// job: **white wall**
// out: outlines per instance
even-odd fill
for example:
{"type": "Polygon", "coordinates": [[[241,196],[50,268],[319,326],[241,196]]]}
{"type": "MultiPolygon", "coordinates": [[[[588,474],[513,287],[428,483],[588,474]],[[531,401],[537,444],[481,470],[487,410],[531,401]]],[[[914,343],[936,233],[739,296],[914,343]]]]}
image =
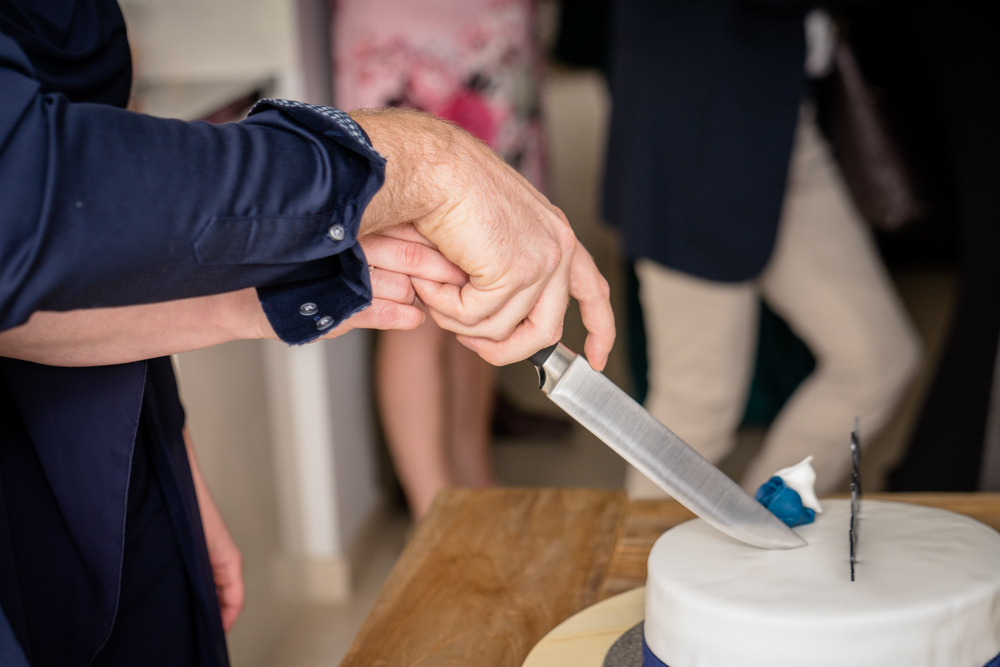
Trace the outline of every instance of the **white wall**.
{"type": "Polygon", "coordinates": [[[372,334],[365,330],[355,330],[340,338],[324,343],[327,350],[327,376],[330,386],[330,400],[331,420],[336,426],[333,439],[334,503],[338,528],[343,541],[340,547],[345,554],[349,551],[354,540],[370,518],[380,499],[376,458],[374,452],[375,432],[370,369],[372,334]]]}
{"type": "Polygon", "coordinates": [[[237,341],[206,350],[177,355],[178,377],[187,416],[187,422],[203,472],[231,532],[244,554],[248,602],[241,618],[229,637],[234,667],[257,665],[286,628],[294,611],[293,605],[274,586],[273,564],[283,555],[276,485],[273,473],[267,395],[260,341],[237,341]]]}
{"type": "Polygon", "coordinates": [[[369,333],[355,330],[337,339],[294,348],[271,342],[264,346],[273,459],[282,523],[283,558],[277,563],[278,586],[289,596],[321,601],[340,601],[351,594],[351,548],[355,540],[376,509],[380,495],[376,472],[369,377],[369,333]]]}
{"type": "Polygon", "coordinates": [[[138,75],[149,78],[172,80],[240,78],[252,78],[263,75],[288,76],[296,66],[296,50],[294,28],[294,3],[290,0],[122,0],[121,4],[135,49],[138,75]]]}

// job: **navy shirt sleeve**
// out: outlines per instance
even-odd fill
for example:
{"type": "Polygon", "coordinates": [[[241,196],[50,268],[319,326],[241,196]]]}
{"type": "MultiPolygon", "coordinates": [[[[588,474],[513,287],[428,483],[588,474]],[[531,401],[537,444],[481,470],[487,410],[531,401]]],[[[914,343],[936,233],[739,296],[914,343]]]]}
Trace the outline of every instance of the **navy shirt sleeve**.
{"type": "Polygon", "coordinates": [[[356,238],[364,209],[384,181],[385,160],[372,147],[366,135],[344,112],[282,100],[264,100],[245,121],[220,126],[154,118],[104,105],[70,102],[63,94],[43,92],[25,56],[15,41],[0,33],[0,237],[0,330],[24,323],[33,311],[115,306],[171,300],[256,287],[268,319],[282,340],[291,343],[309,342],[371,303],[371,291],[365,259],[356,238]]]}

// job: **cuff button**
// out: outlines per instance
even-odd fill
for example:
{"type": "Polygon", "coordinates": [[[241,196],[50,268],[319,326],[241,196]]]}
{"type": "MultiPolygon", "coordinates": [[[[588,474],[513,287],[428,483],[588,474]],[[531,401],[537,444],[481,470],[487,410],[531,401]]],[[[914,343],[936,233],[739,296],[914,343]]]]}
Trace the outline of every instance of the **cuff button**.
{"type": "Polygon", "coordinates": [[[329,228],[328,233],[329,237],[335,241],[342,241],[346,236],[346,232],[342,224],[334,224],[329,228]]]}
{"type": "Polygon", "coordinates": [[[310,316],[315,315],[318,310],[318,306],[314,303],[308,302],[304,303],[300,306],[298,311],[300,315],[305,316],[310,316]]]}
{"type": "Polygon", "coordinates": [[[316,330],[324,330],[330,327],[334,323],[334,318],[330,316],[324,316],[316,321],[316,330]]]}

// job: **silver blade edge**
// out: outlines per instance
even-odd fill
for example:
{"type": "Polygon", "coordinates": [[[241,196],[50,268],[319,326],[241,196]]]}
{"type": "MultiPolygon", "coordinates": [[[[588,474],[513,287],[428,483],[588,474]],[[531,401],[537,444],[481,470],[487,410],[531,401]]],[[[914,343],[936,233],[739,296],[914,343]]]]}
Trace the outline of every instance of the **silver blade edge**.
{"type": "Polygon", "coordinates": [[[806,545],[805,541],[728,477],[652,416],[640,405],[602,374],[592,369],[583,356],[576,356],[547,393],[552,401],[674,498],[710,525],[739,541],[761,548],[772,549],[795,548],[806,545]]]}

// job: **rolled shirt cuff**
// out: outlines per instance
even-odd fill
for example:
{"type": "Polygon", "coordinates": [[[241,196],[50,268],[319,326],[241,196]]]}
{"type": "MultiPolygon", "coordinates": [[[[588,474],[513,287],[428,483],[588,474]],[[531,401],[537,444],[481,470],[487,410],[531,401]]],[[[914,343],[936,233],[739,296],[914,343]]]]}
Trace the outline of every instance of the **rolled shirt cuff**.
{"type": "MultiPolygon", "coordinates": [[[[366,133],[345,113],[337,109],[285,100],[266,99],[256,104],[249,115],[275,109],[311,131],[316,132],[357,154],[367,165],[367,174],[359,175],[358,194],[355,200],[329,213],[296,220],[255,221],[258,227],[270,227],[257,233],[247,232],[247,244],[241,261],[252,263],[254,253],[266,257],[270,249],[256,246],[269,246],[276,237],[302,246],[299,250],[311,262],[297,274],[279,284],[258,287],[258,295],[269,322],[281,340],[290,344],[304,344],[321,337],[370,304],[372,293],[367,261],[357,239],[360,223],[365,209],[384,181],[385,159],[373,147],[366,133]]],[[[219,247],[234,248],[230,240],[219,247]]]]}

